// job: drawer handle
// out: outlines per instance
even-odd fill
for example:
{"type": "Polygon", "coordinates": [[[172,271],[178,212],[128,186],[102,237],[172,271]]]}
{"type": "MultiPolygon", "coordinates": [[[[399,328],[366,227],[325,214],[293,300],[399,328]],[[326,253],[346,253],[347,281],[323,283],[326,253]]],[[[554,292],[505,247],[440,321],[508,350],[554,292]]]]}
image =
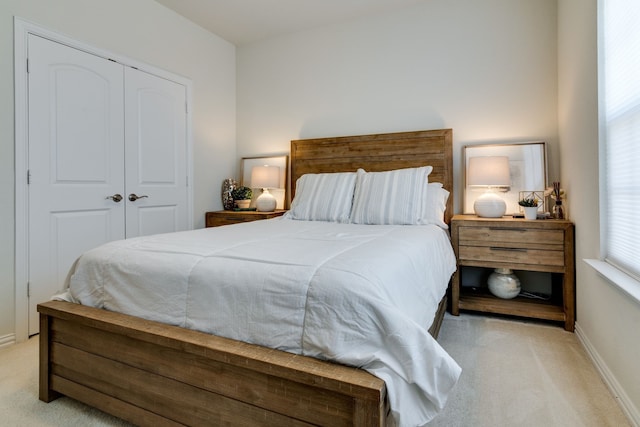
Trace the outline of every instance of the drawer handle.
{"type": "Polygon", "coordinates": [[[521,248],[515,248],[495,247],[490,247],[490,250],[494,251],[501,251],[520,252],[527,252],[527,249],[521,248]]]}
{"type": "Polygon", "coordinates": [[[509,231],[522,232],[526,232],[527,230],[528,229],[519,228],[501,227],[489,227],[490,230],[501,231],[509,231]]]}

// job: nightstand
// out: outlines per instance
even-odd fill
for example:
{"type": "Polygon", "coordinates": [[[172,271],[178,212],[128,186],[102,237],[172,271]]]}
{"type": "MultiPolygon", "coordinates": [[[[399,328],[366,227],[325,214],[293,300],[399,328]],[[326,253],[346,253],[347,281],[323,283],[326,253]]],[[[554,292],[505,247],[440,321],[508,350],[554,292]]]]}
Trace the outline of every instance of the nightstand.
{"type": "Polygon", "coordinates": [[[206,212],[205,217],[205,223],[206,227],[213,227],[232,224],[273,218],[281,216],[287,211],[285,210],[278,210],[271,212],[243,211],[237,211],[223,210],[225,211],[206,212]]]}
{"type": "Polygon", "coordinates": [[[453,277],[451,292],[451,314],[458,315],[460,310],[465,310],[517,316],[562,322],[566,331],[573,331],[575,319],[575,279],[574,224],[567,220],[526,220],[507,217],[497,218],[481,218],[474,215],[454,215],[451,224],[451,238],[457,261],[457,270],[453,277]],[[531,299],[518,296],[513,299],[501,299],[490,294],[486,287],[461,287],[461,276],[465,266],[475,267],[496,268],[507,268],[515,270],[551,273],[551,294],[548,300],[531,299]]]}

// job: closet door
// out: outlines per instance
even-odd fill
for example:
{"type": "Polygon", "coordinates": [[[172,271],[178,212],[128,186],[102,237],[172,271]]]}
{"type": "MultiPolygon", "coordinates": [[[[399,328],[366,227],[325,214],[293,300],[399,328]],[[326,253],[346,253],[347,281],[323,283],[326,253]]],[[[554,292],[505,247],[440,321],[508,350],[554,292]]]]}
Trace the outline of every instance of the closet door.
{"type": "Polygon", "coordinates": [[[29,171],[28,201],[29,205],[28,235],[29,261],[29,335],[38,333],[39,327],[36,304],[49,300],[54,293],[62,288],[70,266],[81,253],[108,241],[125,238],[124,147],[123,65],[104,59],[31,34],[28,39],[29,61],[28,87],[29,171]]]}
{"type": "Polygon", "coordinates": [[[125,118],[126,234],[127,238],[138,236],[186,230],[188,226],[187,156],[186,95],[186,87],[179,84],[127,66],[125,70],[125,118]]]}
{"type": "Polygon", "coordinates": [[[84,252],[107,242],[129,237],[185,230],[189,228],[188,166],[186,96],[185,86],[86,52],[34,35],[28,35],[29,74],[28,78],[29,166],[30,182],[28,188],[29,335],[36,334],[40,328],[36,306],[63,288],[67,274],[74,261],[84,252]]]}

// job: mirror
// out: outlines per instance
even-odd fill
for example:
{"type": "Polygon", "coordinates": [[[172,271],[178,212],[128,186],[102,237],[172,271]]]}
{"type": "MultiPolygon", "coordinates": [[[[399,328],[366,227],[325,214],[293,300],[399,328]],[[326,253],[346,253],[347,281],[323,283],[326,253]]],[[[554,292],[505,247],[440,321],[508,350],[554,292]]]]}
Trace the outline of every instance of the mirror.
{"type": "MultiPolygon", "coordinates": [[[[261,157],[245,157],[241,159],[240,178],[240,185],[244,186],[251,187],[251,174],[253,166],[272,166],[280,168],[279,188],[269,190],[271,194],[275,197],[277,202],[276,209],[285,209],[288,167],[288,155],[279,155],[281,156],[261,157]]],[[[253,192],[252,201],[250,206],[255,207],[255,199],[261,194],[262,188],[252,188],[253,192]]]]}
{"type": "Polygon", "coordinates": [[[541,196],[542,204],[541,211],[546,213],[546,198],[542,196],[546,188],[547,180],[546,147],[545,142],[529,142],[525,143],[494,144],[486,145],[469,145],[464,147],[464,159],[465,189],[464,193],[463,214],[474,214],[473,203],[482,194],[483,190],[473,188],[468,185],[466,176],[469,165],[469,159],[473,157],[496,156],[505,156],[509,157],[510,183],[509,191],[499,192],[500,197],[507,203],[506,215],[520,214],[521,210],[518,201],[522,194],[535,193],[536,197],[541,196]]]}

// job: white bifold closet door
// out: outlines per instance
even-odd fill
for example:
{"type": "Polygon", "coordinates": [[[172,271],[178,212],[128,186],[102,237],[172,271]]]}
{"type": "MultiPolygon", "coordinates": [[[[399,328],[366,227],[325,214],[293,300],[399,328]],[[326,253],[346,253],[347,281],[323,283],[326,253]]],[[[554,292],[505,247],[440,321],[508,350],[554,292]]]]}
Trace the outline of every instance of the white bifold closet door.
{"type": "Polygon", "coordinates": [[[185,86],[86,52],[34,35],[29,35],[28,115],[29,137],[28,159],[29,177],[28,194],[29,276],[29,335],[39,332],[36,304],[47,300],[63,287],[67,273],[77,257],[85,251],[109,241],[151,234],[186,230],[188,226],[188,169],[186,127],[186,90],[185,86]]]}

